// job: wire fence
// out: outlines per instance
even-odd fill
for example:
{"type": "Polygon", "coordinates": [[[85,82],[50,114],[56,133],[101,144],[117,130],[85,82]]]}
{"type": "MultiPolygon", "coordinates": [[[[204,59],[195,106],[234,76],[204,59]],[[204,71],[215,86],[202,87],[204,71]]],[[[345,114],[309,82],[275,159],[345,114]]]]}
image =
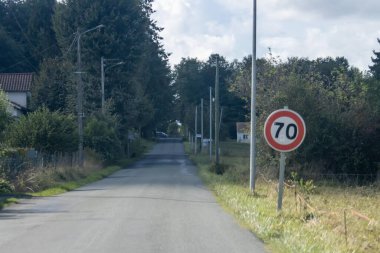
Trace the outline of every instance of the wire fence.
{"type": "Polygon", "coordinates": [[[330,184],[334,185],[338,184],[346,186],[357,186],[366,185],[369,183],[374,183],[378,180],[380,180],[379,175],[375,174],[363,174],[341,173],[336,173],[338,174],[330,173],[299,173],[300,177],[304,178],[306,180],[314,180],[314,181],[319,183],[320,184],[330,184]]]}
{"type": "MultiPolygon", "coordinates": [[[[380,222],[379,217],[370,217],[352,207],[343,207],[337,210],[329,210],[322,207],[313,205],[307,193],[303,192],[300,185],[293,181],[288,181],[283,184],[287,190],[293,194],[294,198],[294,203],[293,210],[301,215],[305,221],[315,219],[319,219],[324,218],[330,220],[335,220],[335,227],[341,227],[342,229],[341,233],[344,238],[347,250],[354,247],[352,244],[352,238],[359,242],[368,239],[366,236],[359,238],[359,234],[366,234],[366,232],[375,233],[380,230],[380,222]],[[359,226],[351,221],[356,219],[356,222],[361,222],[365,224],[365,226],[359,226]]],[[[318,174],[320,180],[326,180],[326,178],[330,178],[333,180],[349,177],[349,181],[350,183],[352,178],[357,178],[363,175],[358,174],[342,174],[341,177],[334,174],[318,174]]],[[[269,179],[264,174],[259,173],[260,178],[267,184],[274,188],[278,193],[278,181],[269,179]]],[[[380,233],[376,241],[380,242],[380,233]]],[[[317,174],[313,174],[309,176],[314,176],[317,174]]],[[[373,176],[371,173],[369,176],[373,176]]],[[[372,246],[376,247],[376,245],[372,245],[372,246]]]]}

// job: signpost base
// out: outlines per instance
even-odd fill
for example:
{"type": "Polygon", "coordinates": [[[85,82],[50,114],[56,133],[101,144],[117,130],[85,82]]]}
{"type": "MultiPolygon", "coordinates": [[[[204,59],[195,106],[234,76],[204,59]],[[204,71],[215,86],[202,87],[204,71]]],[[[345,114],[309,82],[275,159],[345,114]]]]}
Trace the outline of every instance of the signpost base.
{"type": "Polygon", "coordinates": [[[285,169],[286,157],[286,156],[284,152],[281,152],[280,163],[279,183],[278,188],[278,201],[277,210],[280,211],[281,211],[282,207],[282,203],[284,188],[285,169]]]}

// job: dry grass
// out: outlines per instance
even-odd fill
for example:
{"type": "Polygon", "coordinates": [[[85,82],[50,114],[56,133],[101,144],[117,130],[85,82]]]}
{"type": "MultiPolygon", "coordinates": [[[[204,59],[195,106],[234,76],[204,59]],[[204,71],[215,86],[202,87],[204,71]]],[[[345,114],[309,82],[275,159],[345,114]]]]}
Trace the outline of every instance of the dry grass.
{"type": "Polygon", "coordinates": [[[241,223],[245,225],[267,243],[274,252],[356,252],[365,252],[376,253],[380,252],[380,217],[379,213],[380,207],[380,186],[353,187],[331,186],[320,186],[316,185],[316,189],[311,193],[302,192],[299,188],[286,188],[284,193],[283,208],[281,212],[276,212],[277,196],[277,180],[271,181],[264,177],[258,178],[255,194],[251,194],[248,189],[249,161],[239,150],[238,143],[230,146],[224,146],[225,153],[222,157],[222,162],[229,165],[229,170],[222,176],[218,176],[209,172],[209,162],[208,155],[192,157],[200,169],[200,175],[213,191],[224,207],[236,216],[241,223]]]}

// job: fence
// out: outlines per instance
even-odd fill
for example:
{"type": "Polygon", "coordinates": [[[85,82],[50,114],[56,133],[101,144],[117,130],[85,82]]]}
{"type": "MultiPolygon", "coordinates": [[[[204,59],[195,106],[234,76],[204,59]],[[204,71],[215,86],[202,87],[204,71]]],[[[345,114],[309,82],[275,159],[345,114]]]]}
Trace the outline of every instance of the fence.
{"type": "Polygon", "coordinates": [[[344,185],[349,186],[359,186],[361,185],[375,182],[380,179],[377,174],[357,174],[343,173],[339,174],[327,173],[299,173],[300,177],[301,177],[307,180],[313,180],[322,183],[327,183],[344,185]]]}
{"type": "MultiPolygon", "coordinates": [[[[377,217],[370,217],[364,214],[352,207],[346,207],[339,210],[332,211],[330,210],[325,210],[322,208],[313,205],[310,201],[307,193],[303,193],[300,186],[295,182],[288,181],[284,183],[284,185],[288,191],[292,192],[294,196],[294,208],[297,213],[300,213],[304,220],[308,220],[323,217],[327,219],[332,219],[336,220],[338,224],[340,223],[343,230],[343,234],[347,249],[350,248],[349,244],[349,240],[350,236],[358,238],[358,227],[350,227],[348,220],[354,218],[366,224],[366,229],[372,227],[372,230],[377,231],[380,229],[380,223],[377,217]]],[[[259,173],[260,178],[267,184],[274,188],[278,192],[278,183],[269,179],[263,174],[259,173]]],[[[318,174],[320,181],[321,180],[325,180],[329,175],[333,179],[338,179],[339,177],[332,177],[336,174],[318,174]]],[[[350,180],[354,175],[357,178],[361,174],[342,174],[342,177],[350,176],[350,180]]],[[[311,176],[317,174],[312,174],[311,176]]],[[[380,240],[380,237],[377,238],[380,240]]]]}
{"type": "Polygon", "coordinates": [[[11,179],[15,178],[19,174],[24,171],[31,169],[47,168],[68,167],[75,167],[78,165],[79,159],[78,153],[64,153],[46,154],[32,150],[28,150],[25,155],[21,155],[17,153],[9,155],[5,157],[0,158],[0,175],[3,174],[7,177],[11,179]]]}

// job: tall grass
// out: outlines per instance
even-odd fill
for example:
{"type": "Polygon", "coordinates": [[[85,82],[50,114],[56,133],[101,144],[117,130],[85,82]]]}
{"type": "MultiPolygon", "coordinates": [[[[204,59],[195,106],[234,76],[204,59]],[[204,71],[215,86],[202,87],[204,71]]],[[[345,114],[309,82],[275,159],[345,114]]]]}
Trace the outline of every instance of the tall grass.
{"type": "MultiPolygon", "coordinates": [[[[120,160],[114,162],[113,165],[108,166],[104,166],[99,156],[94,152],[87,150],[86,153],[86,159],[83,167],[53,167],[35,168],[27,170],[19,174],[14,182],[12,182],[12,187],[17,194],[12,194],[17,197],[20,193],[25,193],[31,196],[51,196],[73,190],[79,187],[101,179],[113,173],[121,168],[126,167],[141,157],[141,155],[153,146],[152,142],[140,139],[137,146],[136,144],[133,150],[135,154],[133,158],[120,157],[120,160]]],[[[13,195],[8,193],[4,198],[0,193],[0,208],[8,203],[11,200],[6,196],[13,195]]]]}
{"type": "MultiPolygon", "coordinates": [[[[222,156],[221,161],[229,168],[221,177],[210,172],[210,162],[207,155],[191,155],[191,159],[198,165],[200,176],[215,194],[222,205],[237,217],[239,221],[267,243],[273,252],[316,252],[367,252],[376,253],[380,252],[380,226],[379,222],[380,198],[380,191],[379,186],[345,187],[339,185],[331,186],[319,186],[318,182],[313,184],[309,191],[294,182],[288,182],[291,187],[285,189],[282,212],[277,212],[276,208],[277,200],[277,183],[276,179],[259,176],[257,180],[255,194],[251,193],[248,188],[249,168],[249,159],[247,155],[247,146],[234,143],[222,143],[222,156]]],[[[262,168],[258,168],[262,176],[267,174],[262,168]]]]}

